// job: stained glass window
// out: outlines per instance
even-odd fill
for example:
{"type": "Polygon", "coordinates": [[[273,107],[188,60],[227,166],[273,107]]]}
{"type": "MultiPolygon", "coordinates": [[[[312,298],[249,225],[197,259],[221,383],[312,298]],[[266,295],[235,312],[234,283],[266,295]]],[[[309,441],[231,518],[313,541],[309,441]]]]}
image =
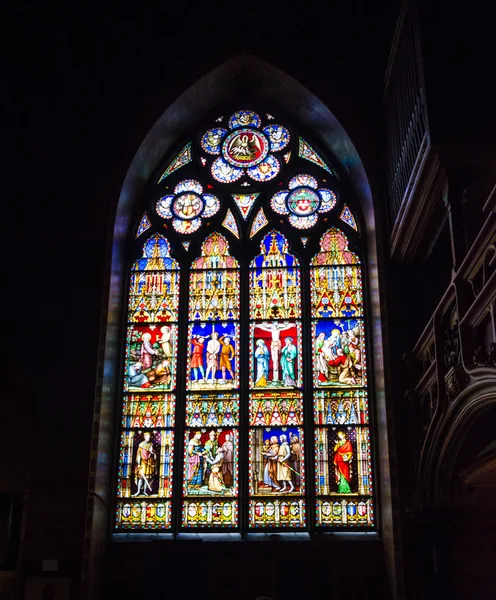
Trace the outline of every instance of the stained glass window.
{"type": "Polygon", "coordinates": [[[371,391],[367,363],[366,291],[363,287],[361,253],[363,229],[355,205],[321,150],[275,114],[238,107],[200,126],[195,140],[184,139],[177,154],[166,158],[152,180],[152,189],[133,228],[123,359],[122,404],[116,499],[116,530],[121,531],[221,532],[310,531],[321,529],[375,528],[372,468],[371,391]]]}

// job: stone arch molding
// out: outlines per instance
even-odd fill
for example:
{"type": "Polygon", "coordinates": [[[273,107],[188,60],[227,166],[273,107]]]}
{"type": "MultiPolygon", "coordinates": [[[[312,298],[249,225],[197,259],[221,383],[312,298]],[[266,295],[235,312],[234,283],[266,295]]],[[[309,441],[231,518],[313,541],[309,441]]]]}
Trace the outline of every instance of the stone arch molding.
{"type": "Polygon", "coordinates": [[[459,396],[441,425],[435,431],[435,436],[431,437],[432,442],[430,450],[423,463],[420,479],[422,483],[423,495],[426,502],[434,506],[443,505],[451,501],[454,490],[454,471],[457,458],[464,440],[470,433],[472,426],[484,410],[496,404],[496,385],[492,377],[474,383],[466,388],[459,396]]]}

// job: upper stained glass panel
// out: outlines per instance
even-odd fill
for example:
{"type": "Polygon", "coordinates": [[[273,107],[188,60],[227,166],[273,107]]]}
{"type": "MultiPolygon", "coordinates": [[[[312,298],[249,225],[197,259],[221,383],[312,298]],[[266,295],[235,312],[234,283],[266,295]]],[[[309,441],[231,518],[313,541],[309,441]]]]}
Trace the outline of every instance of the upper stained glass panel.
{"type": "Polygon", "coordinates": [[[363,319],[321,319],[313,323],[314,367],[314,383],[316,387],[338,386],[343,387],[357,386],[361,387],[367,384],[364,330],[363,319]]]}
{"type": "Polygon", "coordinates": [[[237,260],[229,254],[229,245],[226,238],[216,232],[207,237],[202,245],[201,252],[201,256],[192,263],[191,269],[224,269],[237,268],[238,264],[237,260]]]}
{"type": "Polygon", "coordinates": [[[300,317],[300,272],[297,259],[289,253],[287,239],[281,234],[274,231],[265,236],[261,243],[261,254],[254,258],[251,264],[250,275],[250,315],[252,319],[292,319],[300,317]]]}
{"type": "Polygon", "coordinates": [[[166,391],[173,390],[175,386],[176,362],[176,347],[177,325],[136,325],[132,324],[128,326],[126,345],[126,362],[124,384],[124,391],[166,391]]]}
{"type": "Polygon", "coordinates": [[[348,248],[349,244],[348,239],[342,231],[332,226],[322,237],[320,245],[320,250],[313,258],[311,264],[315,266],[326,265],[346,265],[361,264],[358,256],[348,248]]]}

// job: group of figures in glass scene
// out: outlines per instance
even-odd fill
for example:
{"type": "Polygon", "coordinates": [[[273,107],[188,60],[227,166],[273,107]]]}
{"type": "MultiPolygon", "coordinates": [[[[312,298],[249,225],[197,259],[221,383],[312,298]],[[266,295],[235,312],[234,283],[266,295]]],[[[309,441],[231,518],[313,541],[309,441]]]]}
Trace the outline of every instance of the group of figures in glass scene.
{"type": "Polygon", "coordinates": [[[233,495],[235,482],[234,465],[235,450],[234,443],[235,437],[232,430],[223,430],[219,431],[212,429],[208,431],[196,431],[190,432],[190,438],[187,444],[186,454],[187,458],[186,477],[186,490],[188,495],[207,495],[212,494],[233,495]]]}
{"type": "Polygon", "coordinates": [[[130,326],[128,330],[129,347],[127,389],[134,390],[152,388],[163,390],[169,390],[173,388],[174,376],[174,370],[175,326],[169,325],[161,326],[148,325],[150,326],[130,326]]]}
{"type": "Polygon", "coordinates": [[[301,428],[259,428],[251,430],[251,459],[252,495],[279,494],[299,494],[302,487],[302,466],[302,445],[300,440],[302,436],[301,428]]]}
{"type": "Polygon", "coordinates": [[[361,322],[353,319],[347,320],[337,320],[322,320],[315,323],[314,328],[315,341],[314,348],[315,354],[314,358],[315,384],[319,386],[338,385],[360,386],[364,384],[365,380],[364,366],[362,361],[363,355],[361,322]]]}

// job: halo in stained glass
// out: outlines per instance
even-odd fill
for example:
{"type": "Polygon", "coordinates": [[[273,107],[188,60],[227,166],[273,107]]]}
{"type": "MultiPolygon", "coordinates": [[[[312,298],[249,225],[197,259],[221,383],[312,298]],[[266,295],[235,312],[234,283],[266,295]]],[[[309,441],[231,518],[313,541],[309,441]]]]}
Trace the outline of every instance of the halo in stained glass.
{"type": "Polygon", "coordinates": [[[288,214],[288,209],[286,203],[286,199],[289,193],[288,191],[282,191],[278,192],[272,196],[270,204],[273,211],[279,214],[284,215],[288,214]]]}
{"type": "Polygon", "coordinates": [[[139,225],[137,231],[135,238],[137,238],[143,233],[151,227],[151,223],[148,217],[146,211],[143,215],[139,225]]]}
{"type": "Polygon", "coordinates": [[[228,125],[230,129],[234,129],[240,127],[245,127],[249,126],[256,127],[260,127],[261,123],[261,119],[259,115],[253,111],[245,110],[241,110],[234,113],[229,119],[228,125]]]}
{"type": "Polygon", "coordinates": [[[351,211],[347,205],[345,205],[342,210],[341,214],[340,215],[340,219],[342,220],[356,231],[358,231],[356,221],[351,211]]]}
{"type": "Polygon", "coordinates": [[[291,225],[299,229],[307,229],[315,225],[318,219],[317,214],[314,213],[309,216],[305,217],[299,217],[293,214],[289,215],[288,219],[291,225]]]}
{"type": "Polygon", "coordinates": [[[222,225],[227,229],[238,239],[239,239],[239,231],[236,222],[235,218],[230,209],[228,209],[225,217],[223,221],[222,225]]]}
{"type": "Polygon", "coordinates": [[[243,169],[238,168],[228,164],[222,157],[218,157],[220,158],[215,159],[212,165],[211,170],[212,175],[215,180],[221,183],[231,183],[241,178],[244,172],[243,169]]]}
{"type": "Polygon", "coordinates": [[[192,233],[196,231],[200,228],[202,222],[201,218],[197,218],[192,220],[183,220],[174,218],[172,222],[173,227],[178,233],[183,234],[188,234],[192,233]]]}
{"type": "Polygon", "coordinates": [[[158,182],[159,183],[172,173],[189,163],[192,159],[192,155],[191,150],[192,145],[189,141],[173,160],[169,165],[160,178],[158,182]]]}
{"type": "Polygon", "coordinates": [[[277,176],[280,170],[280,164],[278,160],[272,155],[268,155],[264,161],[258,165],[254,167],[247,169],[247,173],[249,177],[258,182],[263,182],[268,181],[272,179],[277,176]]]}
{"type": "Polygon", "coordinates": [[[203,150],[208,153],[214,155],[220,154],[220,148],[222,139],[228,131],[223,128],[212,128],[203,134],[201,139],[200,144],[203,150]]]}
{"type": "Polygon", "coordinates": [[[205,218],[215,215],[218,211],[220,207],[220,201],[218,197],[214,195],[210,194],[203,194],[203,198],[205,205],[204,210],[201,216],[205,218]]]}
{"type": "Polygon", "coordinates": [[[246,128],[242,128],[234,131],[228,135],[222,145],[222,155],[228,163],[237,167],[251,167],[263,162],[269,151],[269,142],[266,136],[257,130],[246,128]]]}
{"type": "Polygon", "coordinates": [[[315,151],[304,139],[300,137],[299,140],[299,155],[300,157],[313,163],[329,172],[329,173],[334,174],[333,172],[327,165],[323,160],[315,151]]]}
{"type": "Polygon", "coordinates": [[[174,199],[174,195],[170,195],[162,197],[158,200],[156,204],[156,208],[157,214],[163,218],[171,218],[173,215],[171,209],[171,204],[174,199]]]}
{"type": "Polygon", "coordinates": [[[203,192],[203,188],[201,184],[197,181],[192,179],[188,179],[182,181],[175,186],[174,191],[175,194],[179,194],[183,192],[191,191],[197,194],[201,194],[203,192]]]}
{"type": "Polygon", "coordinates": [[[181,219],[188,220],[192,220],[201,215],[204,207],[203,199],[198,194],[187,192],[176,197],[172,205],[172,211],[175,216],[181,219]]]}
{"type": "Polygon", "coordinates": [[[337,196],[333,191],[325,189],[319,189],[318,192],[321,198],[321,203],[319,209],[320,213],[328,212],[333,209],[336,204],[337,200],[337,196]]]}
{"type": "Polygon", "coordinates": [[[290,140],[290,134],[288,130],[284,127],[280,125],[273,124],[264,128],[263,131],[268,137],[270,140],[271,146],[271,150],[275,152],[279,151],[285,148],[288,144],[290,140]]]}
{"type": "Polygon", "coordinates": [[[246,220],[250,213],[255,201],[259,194],[260,193],[255,193],[251,194],[232,194],[232,197],[236,204],[244,220],[246,220]]]}
{"type": "Polygon", "coordinates": [[[301,217],[307,217],[314,214],[319,209],[320,203],[320,197],[315,191],[310,188],[305,188],[303,187],[294,189],[288,196],[286,200],[288,209],[292,214],[301,217]]]}
{"type": "Polygon", "coordinates": [[[252,238],[262,229],[269,223],[266,217],[262,208],[261,207],[253,222],[251,228],[250,235],[250,239],[252,238]]]}
{"type": "Polygon", "coordinates": [[[313,177],[307,174],[300,174],[295,176],[290,180],[288,185],[289,189],[294,189],[298,187],[302,187],[305,186],[316,189],[318,188],[318,184],[317,180],[313,177]]]}

